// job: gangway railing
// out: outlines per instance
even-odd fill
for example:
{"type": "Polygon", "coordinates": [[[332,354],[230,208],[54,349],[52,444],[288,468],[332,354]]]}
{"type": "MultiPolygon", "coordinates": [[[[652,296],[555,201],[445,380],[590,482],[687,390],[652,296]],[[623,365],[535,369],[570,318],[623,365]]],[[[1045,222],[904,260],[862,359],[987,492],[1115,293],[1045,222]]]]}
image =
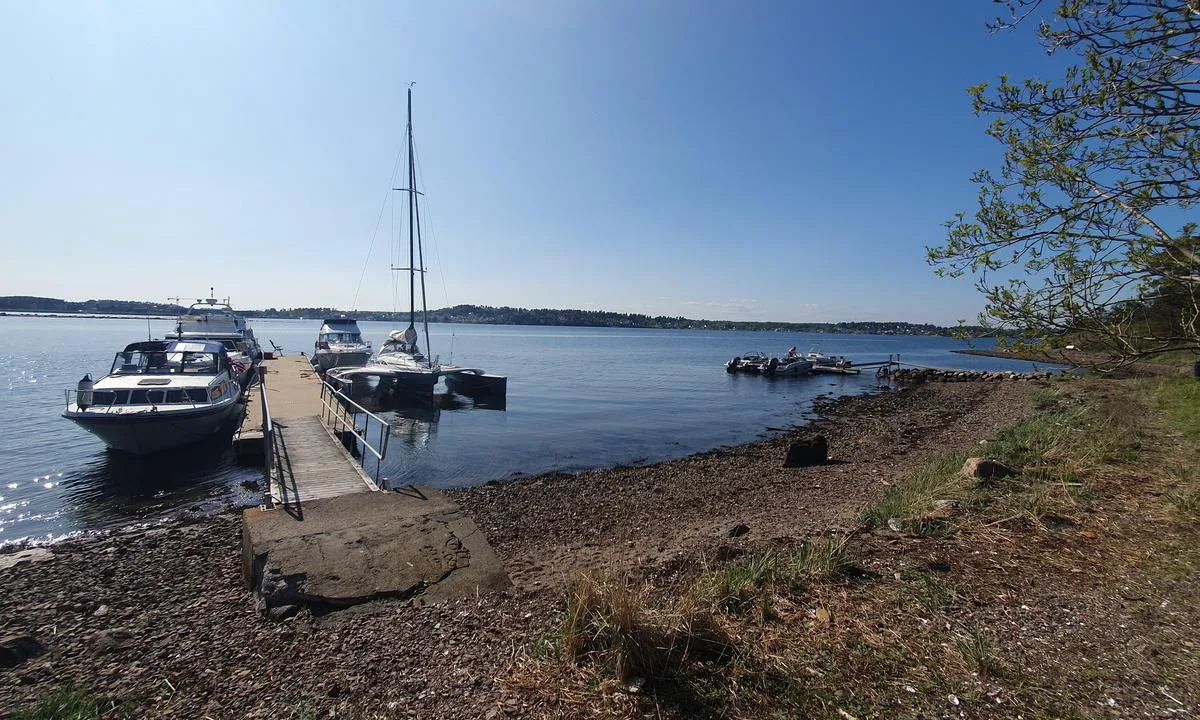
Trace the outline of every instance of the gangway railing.
{"type": "MultiPolygon", "coordinates": [[[[376,458],[374,477],[377,486],[383,460],[386,454],[391,434],[391,424],[381,417],[363,407],[326,381],[322,380],[321,401],[323,406],[321,419],[333,432],[349,431],[363,447],[367,451],[376,458]],[[379,428],[379,437],[374,445],[367,438],[371,418],[376,421],[379,428]],[[368,418],[360,429],[355,421],[355,415],[360,413],[368,418]],[[340,427],[334,426],[335,421],[340,427]]],[[[366,452],[359,452],[360,465],[366,470],[366,452]]]]}
{"type": "Polygon", "coordinates": [[[258,365],[258,384],[260,391],[261,425],[263,447],[264,469],[267,480],[267,487],[265,493],[265,505],[270,506],[273,502],[272,487],[275,476],[280,466],[273,422],[268,398],[266,380],[266,368],[262,365],[258,365]]]}

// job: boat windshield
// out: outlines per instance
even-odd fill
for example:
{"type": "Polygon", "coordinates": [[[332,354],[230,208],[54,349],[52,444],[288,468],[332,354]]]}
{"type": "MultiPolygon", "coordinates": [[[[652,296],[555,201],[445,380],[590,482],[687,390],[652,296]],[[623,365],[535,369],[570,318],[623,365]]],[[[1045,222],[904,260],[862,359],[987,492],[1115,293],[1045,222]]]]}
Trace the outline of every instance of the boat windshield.
{"type": "Polygon", "coordinates": [[[415,343],[410,344],[393,340],[389,340],[380,347],[379,355],[400,354],[411,356],[413,360],[420,362],[424,362],[425,358],[415,343]]]}
{"type": "Polygon", "coordinates": [[[180,374],[215,374],[219,369],[219,359],[215,353],[205,352],[177,352],[128,350],[116,354],[110,374],[117,375],[157,375],[180,374]]]}
{"type": "Polygon", "coordinates": [[[319,342],[325,342],[356,343],[361,342],[361,334],[352,332],[330,332],[319,335],[319,342]]]}

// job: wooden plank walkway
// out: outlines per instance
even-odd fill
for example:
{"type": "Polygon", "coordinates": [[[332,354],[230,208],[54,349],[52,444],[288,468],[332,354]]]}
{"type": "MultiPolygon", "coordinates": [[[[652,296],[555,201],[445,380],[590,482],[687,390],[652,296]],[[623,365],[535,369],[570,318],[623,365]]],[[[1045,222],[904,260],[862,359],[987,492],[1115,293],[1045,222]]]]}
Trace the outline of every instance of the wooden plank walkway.
{"type": "Polygon", "coordinates": [[[373,491],[378,489],[361,470],[358,464],[327,429],[318,416],[286,418],[274,421],[275,450],[278,463],[271,477],[271,495],[275,504],[291,507],[296,507],[307,501],[373,491]]]}

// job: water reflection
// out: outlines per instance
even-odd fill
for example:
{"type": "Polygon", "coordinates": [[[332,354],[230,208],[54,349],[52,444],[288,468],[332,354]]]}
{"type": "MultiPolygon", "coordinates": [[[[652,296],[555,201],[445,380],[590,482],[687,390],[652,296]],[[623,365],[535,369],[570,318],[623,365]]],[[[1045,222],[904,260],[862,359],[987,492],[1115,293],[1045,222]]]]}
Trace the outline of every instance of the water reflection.
{"type": "Polygon", "coordinates": [[[170,517],[210,513],[232,505],[246,505],[255,503],[259,490],[254,473],[238,467],[228,437],[215,437],[204,442],[154,455],[139,456],[103,450],[81,467],[65,474],[62,481],[62,496],[66,500],[67,514],[78,527],[107,528],[134,522],[170,517]],[[231,493],[231,485],[236,478],[242,480],[231,493]]]}

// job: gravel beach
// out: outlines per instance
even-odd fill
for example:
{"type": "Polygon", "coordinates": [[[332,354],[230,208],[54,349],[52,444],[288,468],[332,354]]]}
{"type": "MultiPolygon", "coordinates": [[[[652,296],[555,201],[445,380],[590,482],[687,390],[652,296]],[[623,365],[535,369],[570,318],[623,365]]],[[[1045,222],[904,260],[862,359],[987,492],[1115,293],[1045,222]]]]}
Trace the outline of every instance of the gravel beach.
{"type": "Polygon", "coordinates": [[[524,699],[503,683],[516,657],[553,626],[566,581],[579,570],[607,568],[662,577],[695,563],[714,562],[730,549],[853,527],[857,513],[891,482],[938,453],[972,448],[983,437],[1029,413],[1030,382],[932,384],[838,400],[818,408],[825,419],[762,441],[653,465],[531,477],[449,493],[487,535],[515,583],[511,592],[431,606],[385,601],[321,616],[305,612],[279,623],[262,618],[240,578],[240,516],[230,515],[55,544],[47,556],[0,569],[0,640],[27,639],[23,646],[42,653],[29,658],[0,655],[0,718],[63,684],[84,688],[131,707],[133,717],[386,717],[493,718],[523,715],[524,699]],[[819,433],[828,439],[832,463],[816,467],[788,469],[781,462],[791,441],[819,433]]]}

